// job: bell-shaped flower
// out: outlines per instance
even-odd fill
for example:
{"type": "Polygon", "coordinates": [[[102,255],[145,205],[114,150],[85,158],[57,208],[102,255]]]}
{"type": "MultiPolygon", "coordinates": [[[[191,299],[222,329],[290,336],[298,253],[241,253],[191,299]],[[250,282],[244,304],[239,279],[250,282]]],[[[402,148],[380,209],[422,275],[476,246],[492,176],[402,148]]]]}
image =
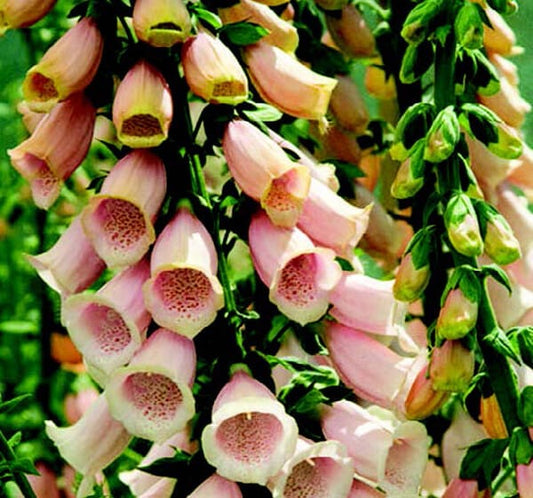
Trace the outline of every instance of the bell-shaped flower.
{"type": "Polygon", "coordinates": [[[492,394],[486,397],[481,396],[480,403],[480,414],[479,416],[486,431],[489,437],[496,439],[503,439],[509,437],[509,434],[501,410],[498,400],[495,394],[492,394]]]}
{"type": "Polygon", "coordinates": [[[379,490],[358,479],[354,479],[349,493],[347,498],[385,498],[386,494],[379,490]]]}
{"type": "Polygon", "coordinates": [[[216,473],[214,473],[197,487],[187,498],[211,498],[215,497],[220,498],[242,498],[242,493],[237,483],[220,476],[216,473]]]}
{"type": "Polygon", "coordinates": [[[91,241],[96,251],[110,268],[122,267],[134,264],[142,258],[156,238],[153,224],[166,193],[166,176],[164,164],[157,156],[146,150],[135,150],[124,157],[113,167],[103,183],[99,194],[91,198],[81,214],[81,219],[86,235],[91,241]]]}
{"type": "Polygon", "coordinates": [[[66,395],[63,403],[65,418],[69,424],[73,424],[78,421],[98,397],[100,393],[92,386],[83,389],[75,393],[70,393],[66,395]]]}
{"type": "Polygon", "coordinates": [[[270,477],[278,473],[286,461],[293,453],[296,446],[298,430],[296,423],[286,412],[284,407],[265,386],[241,370],[234,373],[231,379],[220,391],[213,406],[211,423],[205,427],[201,438],[203,451],[207,462],[214,467],[219,475],[233,481],[265,485],[270,477]]]}
{"type": "Polygon", "coordinates": [[[130,69],[118,87],[114,99],[112,112],[114,124],[117,130],[118,139],[125,145],[134,148],[142,148],[155,147],[161,144],[167,137],[173,113],[173,104],[170,89],[162,74],[153,66],[142,59],[130,69]]]}
{"type": "Polygon", "coordinates": [[[224,304],[222,288],[216,276],[218,259],[215,247],[208,231],[196,217],[186,208],[181,207],[159,236],[154,246],[151,258],[151,277],[143,287],[146,306],[158,324],[185,336],[192,338],[215,320],[217,312],[224,304]]]}
{"type": "Polygon", "coordinates": [[[122,367],[114,371],[106,386],[105,393],[112,416],[123,424],[126,429],[133,435],[160,443],[164,442],[177,432],[183,429],[195,413],[195,406],[191,388],[195,378],[196,358],[194,345],[191,340],[166,329],[158,329],[147,339],[135,354],[127,367],[122,367]]]}
{"type": "Polygon", "coordinates": [[[211,103],[235,105],[245,101],[248,97],[248,83],[246,75],[239,62],[228,47],[218,38],[207,32],[199,32],[196,36],[189,38],[182,47],[181,57],[184,75],[188,85],[193,93],[211,103]]]}
{"type": "Polygon", "coordinates": [[[47,112],[58,102],[64,100],[71,95],[85,89],[91,82],[97,71],[103,51],[103,37],[94,19],[88,17],[84,17],[68,31],[51,47],[47,51],[38,63],[28,70],[22,87],[24,97],[32,111],[47,112]]]}
{"type": "Polygon", "coordinates": [[[374,334],[396,336],[400,333],[408,307],[395,299],[392,291],[394,280],[380,280],[361,274],[353,272],[345,272],[330,297],[330,302],[333,306],[329,314],[342,324],[355,329],[374,334]]]}
{"type": "Polygon", "coordinates": [[[143,41],[154,47],[170,47],[187,39],[191,30],[191,18],[183,0],[139,0],[135,2],[132,16],[133,26],[138,39],[143,41]]]}
{"type": "Polygon", "coordinates": [[[429,373],[432,383],[433,389],[456,392],[462,392],[466,390],[474,374],[475,360],[473,351],[469,350],[459,340],[446,340],[441,346],[435,347],[432,351],[429,373]]]}
{"type": "Polygon", "coordinates": [[[395,405],[394,401],[404,383],[408,371],[414,360],[410,358],[405,358],[392,351],[380,342],[364,333],[341,324],[327,321],[324,325],[323,336],[334,367],[343,381],[360,397],[385,408],[392,409],[395,405]]]}
{"type": "Polygon", "coordinates": [[[442,496],[442,498],[490,498],[491,494],[489,489],[486,489],[484,493],[479,492],[478,483],[475,479],[465,480],[458,478],[454,478],[449,482],[447,487],[442,496]]]}
{"type": "Polygon", "coordinates": [[[39,123],[30,137],[8,153],[15,169],[29,182],[35,204],[39,207],[46,209],[52,205],[59,195],[64,180],[69,177],[85,158],[92,140],[96,111],[88,99],[79,92],[57,105],[39,123]]]}
{"type": "Polygon", "coordinates": [[[0,37],[9,29],[14,29],[27,27],[35,23],[45,16],[55,6],[56,0],[3,0],[0,6],[0,37]]]}
{"type": "Polygon", "coordinates": [[[22,101],[17,104],[17,110],[21,116],[24,126],[29,133],[33,133],[40,121],[45,118],[47,114],[34,111],[30,109],[26,101],[22,101]]]}
{"type": "Polygon", "coordinates": [[[311,178],[309,192],[303,204],[303,209],[298,219],[297,226],[319,245],[333,249],[340,256],[349,259],[353,256],[353,250],[366,230],[368,224],[371,207],[361,208],[356,207],[349,203],[333,191],[326,185],[318,180],[311,178]]]}
{"type": "Polygon", "coordinates": [[[90,372],[101,385],[105,385],[109,375],[119,367],[128,363],[146,336],[146,331],[151,320],[151,316],[145,308],[142,291],[142,285],[149,277],[149,263],[144,259],[135,265],[126,269],[114,277],[95,293],[77,294],[66,299],[62,304],[62,321],[68,331],[75,345],[83,355],[90,372]]]}
{"type": "Polygon", "coordinates": [[[29,262],[37,271],[39,275],[50,287],[63,296],[67,296],[82,291],[95,282],[105,268],[104,262],[98,257],[91,244],[84,234],[79,217],[76,217],[55,244],[48,251],[34,256],[28,255],[27,258],[29,262]]]}
{"type": "Polygon", "coordinates": [[[533,495],[533,459],[527,464],[518,464],[516,467],[516,480],[517,486],[518,496],[525,498],[531,498],[533,495]]]}
{"type": "Polygon", "coordinates": [[[358,165],[363,156],[362,150],[354,134],[341,128],[338,124],[334,123],[324,128],[320,122],[311,122],[309,130],[311,137],[318,141],[318,147],[314,150],[315,157],[321,161],[334,159],[358,165]]]}
{"type": "Polygon", "coordinates": [[[514,86],[518,86],[519,82],[518,68],[512,61],[505,57],[495,52],[488,54],[490,62],[497,70],[500,76],[506,79],[510,84],[514,86]]]}
{"type": "Polygon", "coordinates": [[[420,483],[428,458],[429,437],[425,428],[421,423],[412,421],[401,422],[394,417],[392,413],[372,407],[365,409],[354,403],[345,400],[336,402],[331,406],[324,406],[321,412],[321,424],[322,430],[327,439],[340,441],[347,448],[348,454],[353,460],[355,473],[379,485],[389,496],[417,497],[420,483]]]}
{"type": "Polygon", "coordinates": [[[369,119],[369,113],[364,100],[362,94],[354,80],[349,75],[336,75],[337,84],[332,93],[329,108],[338,124],[344,129],[358,135],[363,133],[366,129],[369,119]]]}
{"type": "Polygon", "coordinates": [[[256,89],[265,102],[294,117],[315,120],[323,119],[327,111],[332,92],[337,84],[336,80],[317,73],[308,68],[296,59],[282,50],[265,42],[259,42],[244,48],[244,59],[248,67],[248,72],[256,89]]]}
{"type": "Polygon", "coordinates": [[[253,0],[241,0],[240,2],[228,7],[219,8],[218,13],[221,19],[224,24],[234,23],[244,21],[254,23],[265,28],[270,32],[261,40],[277,47],[286,52],[292,53],[296,50],[298,43],[298,33],[295,27],[290,23],[282,19],[271,9],[268,6],[253,0]]]}
{"type": "Polygon", "coordinates": [[[264,212],[260,212],[253,216],[249,229],[249,242],[254,265],[262,281],[269,289],[269,297],[279,310],[291,319],[303,325],[317,320],[327,311],[332,291],[341,278],[341,268],[335,260],[335,253],[329,249],[315,246],[311,240],[298,228],[289,229],[274,226],[264,212]]]}
{"type": "Polygon", "coordinates": [[[180,450],[189,453],[193,453],[196,449],[196,444],[190,441],[190,429],[187,428],[178,432],[162,443],[160,444],[154,443],[139,464],[137,469],[121,472],[118,477],[124,484],[128,486],[134,496],[141,498],[170,498],[177,480],[173,478],[157,476],[143,471],[140,468],[148,466],[159,459],[172,457],[176,454],[176,450],[180,450]]]}
{"type": "Polygon", "coordinates": [[[490,24],[484,24],[484,40],[485,49],[490,53],[495,53],[506,56],[516,54],[521,52],[521,49],[516,46],[516,36],[513,30],[500,14],[495,10],[487,6],[484,10],[489,20],[490,24]]]}
{"type": "Polygon", "coordinates": [[[50,419],[45,422],[46,433],[56,446],[63,459],[84,477],[77,491],[77,496],[82,497],[89,496],[91,490],[94,483],[94,476],[116,459],[126,448],[132,437],[125,429],[123,425],[111,416],[105,396],[101,394],[97,399],[74,425],[64,428],[58,428],[50,419]]]}
{"type": "Polygon", "coordinates": [[[281,471],[269,481],[268,486],[272,493],[273,498],[298,498],[302,496],[331,497],[342,497],[347,496],[352,484],[353,476],[353,461],[348,457],[345,446],[337,441],[322,441],[316,443],[299,436],[294,455],[285,462],[281,471]]]}
{"type": "Polygon", "coordinates": [[[308,168],[292,161],[278,144],[250,123],[242,120],[233,120],[227,125],[222,142],[223,151],[231,173],[236,182],[245,193],[255,200],[259,201],[274,224],[285,227],[293,227],[299,217],[310,188],[310,173],[308,168]]]}

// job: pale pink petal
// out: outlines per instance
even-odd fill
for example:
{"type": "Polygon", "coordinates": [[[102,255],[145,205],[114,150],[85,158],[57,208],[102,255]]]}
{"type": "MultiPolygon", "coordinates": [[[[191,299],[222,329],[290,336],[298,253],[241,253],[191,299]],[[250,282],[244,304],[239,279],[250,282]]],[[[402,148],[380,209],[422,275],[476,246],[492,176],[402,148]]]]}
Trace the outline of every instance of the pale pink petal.
{"type": "Polygon", "coordinates": [[[376,489],[361,481],[354,479],[351,487],[350,492],[347,498],[385,498],[386,495],[380,491],[376,489]]]}
{"type": "Polygon", "coordinates": [[[195,489],[187,498],[211,498],[215,497],[220,498],[242,498],[242,494],[237,483],[224,478],[219,475],[214,473],[195,489]]]}

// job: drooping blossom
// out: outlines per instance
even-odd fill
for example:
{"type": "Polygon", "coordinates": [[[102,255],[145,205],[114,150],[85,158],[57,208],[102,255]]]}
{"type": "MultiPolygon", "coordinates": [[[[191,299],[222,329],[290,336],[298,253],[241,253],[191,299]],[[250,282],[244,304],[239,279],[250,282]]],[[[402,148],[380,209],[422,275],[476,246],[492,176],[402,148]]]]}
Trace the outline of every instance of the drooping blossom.
{"type": "Polygon", "coordinates": [[[106,386],[105,393],[112,416],[121,422],[131,434],[159,443],[163,442],[185,427],[194,414],[195,404],[191,389],[194,381],[196,365],[196,356],[193,342],[189,339],[166,329],[158,329],[150,335],[133,357],[128,366],[119,368],[112,373],[106,386]]]}
{"type": "Polygon", "coordinates": [[[227,479],[215,473],[214,473],[199,485],[192,493],[188,495],[188,498],[210,498],[214,497],[221,498],[242,498],[242,493],[237,483],[227,479]]]}
{"type": "Polygon", "coordinates": [[[166,176],[164,164],[158,157],[147,150],[142,149],[132,151],[117,163],[105,179],[99,194],[91,198],[81,214],[81,221],[86,234],[91,241],[96,251],[109,268],[119,268],[137,263],[144,255],[155,239],[155,232],[152,224],[155,220],[166,193],[166,176]]]}
{"type": "Polygon", "coordinates": [[[186,207],[179,209],[175,216],[167,225],[159,236],[154,246],[151,257],[151,277],[143,287],[146,306],[158,324],[185,336],[191,338],[213,322],[218,311],[224,304],[222,288],[216,276],[217,270],[217,254],[209,232],[202,224],[186,207]]]}
{"type": "Polygon", "coordinates": [[[95,20],[90,17],[84,17],[60,38],[55,44],[50,47],[38,63],[28,70],[22,88],[24,98],[32,110],[42,112],[49,112],[56,103],[64,100],[73,94],[82,91],[90,84],[98,69],[103,51],[103,38],[95,20]]]}
{"type": "Polygon", "coordinates": [[[27,27],[35,23],[45,16],[55,6],[56,0],[4,0],[0,6],[0,37],[9,29],[14,29],[27,27]]]}
{"type": "Polygon", "coordinates": [[[479,490],[477,481],[472,479],[468,480],[464,480],[459,478],[454,478],[449,483],[441,498],[491,498],[490,490],[486,489],[482,494],[479,490]]]}
{"type": "Polygon", "coordinates": [[[206,460],[216,468],[218,474],[228,479],[241,482],[265,485],[269,478],[278,473],[289,457],[293,454],[296,444],[298,431],[295,420],[287,414],[283,406],[265,386],[239,369],[233,375],[231,379],[220,391],[213,406],[211,423],[206,426],[202,434],[202,446],[206,460]]]}
{"type": "Polygon", "coordinates": [[[351,77],[347,75],[336,75],[337,84],[333,90],[329,108],[338,124],[344,129],[358,135],[364,132],[369,121],[369,113],[364,100],[362,94],[357,85],[351,77]]]}
{"type": "Polygon", "coordinates": [[[516,467],[516,478],[518,494],[521,498],[533,498],[533,459],[527,464],[518,464],[516,467]]]}
{"type": "Polygon", "coordinates": [[[128,363],[145,338],[151,318],[144,304],[142,286],[149,277],[149,263],[142,259],[139,263],[122,271],[114,277],[95,293],[77,294],[66,299],[62,304],[62,321],[76,346],[82,354],[91,374],[101,385],[105,385],[110,374],[119,367],[128,363]]]}
{"type": "Polygon", "coordinates": [[[249,229],[249,242],[254,265],[262,281],[269,289],[269,298],[285,315],[302,325],[317,320],[326,312],[332,291],[341,278],[341,270],[335,259],[335,253],[329,249],[315,246],[311,240],[298,228],[289,229],[275,226],[262,211],[253,216],[249,229]]]}

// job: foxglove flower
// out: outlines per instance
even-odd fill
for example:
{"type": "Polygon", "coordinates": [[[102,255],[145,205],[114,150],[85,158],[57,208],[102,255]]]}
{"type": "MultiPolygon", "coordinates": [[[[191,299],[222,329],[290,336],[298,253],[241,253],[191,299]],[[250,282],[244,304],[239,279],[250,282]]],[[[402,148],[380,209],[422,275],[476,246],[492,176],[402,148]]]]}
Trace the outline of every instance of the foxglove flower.
{"type": "Polygon", "coordinates": [[[309,193],[304,202],[302,211],[298,219],[297,226],[319,245],[333,249],[340,256],[349,259],[353,256],[353,251],[367,228],[371,207],[357,208],[332,191],[328,186],[318,180],[311,178],[309,193]]]}
{"type": "Polygon", "coordinates": [[[62,305],[62,321],[79,351],[84,355],[84,359],[94,377],[101,385],[105,385],[109,375],[119,367],[128,363],[145,338],[151,318],[144,305],[142,285],[149,277],[149,265],[146,260],[142,260],[134,266],[127,268],[113,278],[95,293],[74,295],[66,299],[62,305]]]}
{"type": "Polygon", "coordinates": [[[488,53],[494,53],[506,56],[516,54],[521,52],[521,49],[516,46],[516,37],[513,30],[500,14],[495,10],[487,6],[484,10],[489,20],[490,25],[484,24],[484,44],[488,53]]]}
{"type": "Polygon", "coordinates": [[[105,396],[102,394],[89,408],[77,423],[69,427],[59,428],[51,421],[45,421],[46,433],[56,446],[63,459],[77,471],[83,475],[83,479],[78,489],[77,496],[82,497],[89,495],[94,483],[94,475],[98,473],[119,456],[129,444],[131,436],[120,423],[111,416],[105,396]]]}
{"type": "Polygon", "coordinates": [[[35,23],[45,16],[55,5],[56,0],[3,0],[0,6],[0,37],[9,29],[14,29],[26,27],[35,23]]]}
{"type": "Polygon", "coordinates": [[[82,291],[95,282],[105,268],[104,262],[98,257],[91,244],[84,234],[79,217],[74,219],[52,248],[45,252],[35,256],[27,256],[28,261],[37,271],[40,277],[54,290],[64,297],[82,291]]]}
{"type": "Polygon", "coordinates": [[[462,392],[466,390],[474,374],[475,360],[473,351],[466,348],[460,341],[454,340],[446,340],[442,345],[433,349],[429,371],[433,389],[439,390],[457,392],[462,392]]]}
{"type": "Polygon", "coordinates": [[[321,415],[322,431],[328,440],[337,440],[344,444],[353,460],[356,473],[361,476],[377,484],[391,496],[416,497],[426,463],[429,440],[425,427],[419,422],[400,422],[388,411],[376,409],[365,409],[354,403],[344,400],[336,402],[331,406],[324,406],[321,415]]]}
{"type": "Polygon", "coordinates": [[[531,498],[533,495],[533,459],[527,464],[518,464],[516,467],[516,479],[518,491],[518,496],[525,498],[531,498]]]}
{"type": "Polygon", "coordinates": [[[216,473],[214,473],[195,489],[187,498],[211,498],[215,497],[220,498],[242,498],[242,493],[237,483],[224,478],[216,473]]]}
{"type": "Polygon", "coordinates": [[[85,17],[62,36],[45,54],[37,64],[28,70],[22,86],[23,94],[31,110],[48,113],[57,102],[64,100],[71,95],[85,89],[91,82],[99,66],[103,50],[103,38],[93,18],[85,17]]]}
{"type": "Polygon", "coordinates": [[[274,226],[264,213],[258,213],[252,219],[249,229],[249,242],[253,261],[260,278],[269,289],[269,297],[279,310],[293,320],[303,325],[317,320],[326,312],[332,290],[341,278],[341,270],[335,259],[335,253],[329,249],[318,247],[298,228],[288,229],[274,226]]]}
{"type": "Polygon", "coordinates": [[[227,125],[222,142],[223,151],[231,173],[235,180],[244,192],[252,198],[259,201],[274,224],[285,227],[290,227],[294,226],[303,208],[304,202],[309,190],[310,180],[310,173],[306,166],[292,162],[280,146],[257,128],[248,122],[240,120],[234,120],[227,125]]]}
{"type": "Polygon", "coordinates": [[[354,479],[349,493],[347,498],[384,498],[387,496],[382,492],[357,479],[354,479]]]}
{"type": "Polygon", "coordinates": [[[501,439],[508,438],[509,434],[501,410],[498,400],[494,393],[486,397],[481,396],[480,405],[480,414],[479,416],[488,435],[494,439],[501,439]]]}
{"type": "Polygon", "coordinates": [[[191,338],[213,322],[218,311],[224,304],[222,288],[216,276],[217,268],[217,256],[215,247],[209,233],[199,220],[186,208],[181,208],[159,236],[154,246],[151,258],[151,277],[143,287],[146,306],[158,324],[185,336],[191,338]]]}
{"type": "Polygon", "coordinates": [[[185,77],[188,85],[193,93],[201,97],[210,103],[235,105],[245,101],[248,97],[248,82],[244,71],[236,58],[228,47],[218,38],[207,32],[200,32],[196,36],[189,38],[183,46],[181,58],[185,77]]]}
{"type": "Polygon", "coordinates": [[[298,429],[295,420],[287,414],[283,406],[265,386],[242,371],[236,371],[229,382],[220,391],[213,406],[211,423],[206,426],[202,434],[202,446],[207,462],[214,467],[221,476],[234,481],[265,485],[269,478],[276,474],[295,450],[298,429]]]}
{"type": "Polygon", "coordinates": [[[178,43],[185,41],[189,35],[191,30],[191,20],[187,8],[182,0],[139,0],[135,2],[132,18],[133,26],[136,34],[139,39],[155,47],[170,47],[178,43]]]}
{"type": "Polygon", "coordinates": [[[104,181],[99,194],[91,198],[81,215],[81,219],[86,235],[91,241],[96,251],[110,268],[122,267],[134,264],[142,258],[155,239],[153,224],[165,196],[166,188],[166,176],[164,164],[158,157],[146,150],[135,150],[120,160],[113,168],[104,181]]]}
{"type": "Polygon", "coordinates": [[[158,329],[144,342],[127,367],[122,367],[114,371],[106,386],[105,393],[112,416],[123,424],[126,429],[133,435],[161,443],[183,428],[194,414],[194,400],[191,390],[195,375],[196,357],[193,341],[166,329],[158,329]]]}
{"type": "Polygon", "coordinates": [[[159,71],[146,61],[141,60],[130,69],[118,87],[113,104],[113,122],[117,130],[118,139],[124,144],[133,148],[142,148],[155,147],[161,144],[167,137],[173,113],[173,107],[171,93],[167,83],[159,71]]]}
{"type": "Polygon", "coordinates": [[[282,50],[291,53],[295,51],[298,44],[298,33],[295,27],[288,22],[282,19],[271,9],[268,6],[253,0],[241,0],[239,3],[226,7],[218,9],[218,13],[223,23],[226,24],[245,21],[257,24],[267,29],[269,33],[261,39],[263,41],[278,47],[282,50]]]}
{"type": "Polygon", "coordinates": [[[347,456],[346,447],[337,441],[324,441],[316,443],[301,437],[298,440],[294,455],[284,464],[282,470],[268,482],[268,486],[272,493],[273,498],[298,498],[302,496],[327,497],[346,497],[352,485],[353,475],[353,461],[347,456]]]}
{"type": "Polygon", "coordinates": [[[454,478],[449,483],[442,497],[443,498],[490,498],[491,494],[489,489],[486,489],[484,493],[480,493],[478,486],[478,482],[475,480],[465,480],[458,478],[454,478]]]}
{"type": "Polygon", "coordinates": [[[329,108],[338,124],[344,129],[357,135],[364,132],[369,121],[369,114],[363,97],[358,87],[351,77],[346,75],[336,75],[337,84],[332,93],[329,108]]]}
{"type": "Polygon", "coordinates": [[[362,331],[375,334],[397,336],[404,320],[407,309],[406,305],[395,300],[392,290],[394,281],[379,280],[365,275],[352,272],[345,272],[330,297],[330,301],[333,306],[329,314],[344,325],[362,331]]]}
{"type": "Polygon", "coordinates": [[[462,289],[458,287],[449,291],[445,299],[444,304],[440,310],[436,326],[436,330],[441,338],[450,339],[460,339],[468,334],[469,331],[473,329],[476,324],[478,315],[478,301],[470,298],[466,296],[462,289]]]}
{"type": "Polygon", "coordinates": [[[59,195],[64,180],[68,178],[81,163],[86,156],[92,139],[96,113],[95,109],[86,97],[78,93],[59,104],[44,118],[40,121],[33,133],[27,140],[8,152],[14,167],[30,184],[34,201],[37,206],[46,209],[52,205],[59,195]]]}
{"type": "Polygon", "coordinates": [[[292,116],[305,119],[318,120],[324,118],[328,107],[332,92],[337,83],[334,79],[318,74],[305,66],[293,57],[280,49],[265,42],[260,42],[247,46],[244,51],[244,59],[248,67],[248,72],[256,89],[265,102],[292,116]]]}

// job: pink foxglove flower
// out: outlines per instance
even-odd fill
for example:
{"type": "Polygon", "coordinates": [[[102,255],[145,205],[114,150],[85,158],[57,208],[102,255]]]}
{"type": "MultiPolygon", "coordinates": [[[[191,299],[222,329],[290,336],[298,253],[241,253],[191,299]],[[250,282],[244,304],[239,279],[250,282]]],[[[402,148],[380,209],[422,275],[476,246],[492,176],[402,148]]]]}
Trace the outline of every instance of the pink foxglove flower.
{"type": "Polygon", "coordinates": [[[26,27],[35,23],[45,16],[55,5],[56,0],[3,0],[0,6],[0,37],[9,29],[14,29],[26,27]]]}
{"type": "Polygon", "coordinates": [[[220,498],[242,498],[242,493],[237,483],[224,478],[216,473],[214,473],[197,487],[187,498],[211,498],[215,497],[220,498]]]}
{"type": "Polygon", "coordinates": [[[30,137],[15,148],[7,152],[14,167],[30,184],[34,201],[37,206],[46,209],[52,205],[59,195],[64,180],[68,178],[85,158],[91,143],[95,121],[96,111],[88,99],[79,93],[72,96],[65,101],[55,106],[49,114],[41,120],[30,137]]]}
{"type": "Polygon", "coordinates": [[[207,425],[202,434],[202,446],[206,460],[216,468],[218,474],[228,479],[241,482],[265,485],[269,478],[279,472],[283,465],[293,453],[296,445],[298,428],[294,419],[287,414],[283,406],[265,386],[242,371],[237,371],[219,393],[213,407],[211,424],[207,425]]]}
{"type": "Polygon", "coordinates": [[[195,36],[188,39],[183,46],[181,58],[185,78],[192,92],[210,103],[236,105],[248,99],[248,81],[246,75],[239,62],[228,47],[218,38],[207,32],[200,32],[195,36]]]}
{"type": "Polygon", "coordinates": [[[474,374],[475,360],[473,351],[466,348],[461,341],[453,340],[445,340],[441,346],[435,347],[432,351],[431,361],[429,370],[432,386],[435,390],[439,390],[455,392],[462,392],[466,390],[474,374]]]}
{"type": "Polygon", "coordinates": [[[330,103],[330,110],[341,128],[358,135],[364,132],[369,121],[369,114],[363,97],[358,87],[351,77],[346,75],[336,75],[337,84],[332,93],[330,103]]]}
{"type": "Polygon", "coordinates": [[[145,302],[155,321],[160,325],[185,336],[192,338],[215,320],[217,312],[224,304],[222,288],[216,276],[218,259],[214,245],[209,233],[199,220],[186,208],[181,208],[159,236],[154,247],[151,258],[151,277],[144,287],[145,302]]]}
{"type": "Polygon", "coordinates": [[[118,139],[124,144],[133,148],[144,148],[155,147],[161,144],[167,137],[173,113],[173,104],[170,90],[167,83],[161,73],[153,66],[142,59],[130,69],[118,87],[113,104],[113,122],[117,130],[118,139]]]}
{"type": "Polygon", "coordinates": [[[347,498],[385,498],[386,494],[373,487],[357,479],[354,479],[349,493],[347,498]]]}
{"type": "Polygon", "coordinates": [[[415,497],[428,459],[427,455],[429,440],[425,427],[419,422],[400,422],[390,412],[373,408],[365,409],[354,403],[346,401],[339,401],[323,408],[321,416],[322,430],[327,439],[337,440],[344,444],[353,460],[355,473],[377,484],[391,496],[415,497]]]}
{"type": "Polygon", "coordinates": [[[193,341],[166,329],[158,329],[144,342],[127,367],[122,367],[114,371],[106,385],[105,394],[113,417],[123,423],[125,428],[133,435],[161,443],[185,427],[194,414],[194,400],[191,390],[195,375],[196,357],[193,341]]]}
{"type": "Polygon", "coordinates": [[[335,79],[324,76],[313,71],[282,50],[265,42],[261,41],[255,44],[247,46],[244,51],[244,59],[248,67],[248,72],[256,89],[265,102],[292,116],[305,119],[318,120],[323,119],[327,111],[332,92],[337,83],[335,79]]]}
{"type": "Polygon", "coordinates": [[[76,393],[70,393],[65,396],[64,403],[64,412],[66,420],[69,424],[73,424],[77,422],[89,408],[98,397],[99,393],[94,387],[89,387],[83,389],[76,393]]]}
{"type": "Polygon", "coordinates": [[[139,0],[135,2],[132,19],[135,32],[139,39],[155,47],[170,47],[185,40],[189,36],[191,28],[191,21],[190,16],[183,0],[139,0]]]}
{"type": "MultiPolygon", "coordinates": [[[[176,483],[176,479],[167,477],[162,477],[147,473],[139,469],[122,472],[119,475],[120,480],[129,487],[133,495],[137,497],[148,498],[170,498],[176,483]]],[[[154,443],[146,455],[139,464],[138,467],[145,467],[162,458],[168,458],[174,456],[177,449],[193,454],[196,449],[196,444],[190,441],[190,430],[187,428],[180,431],[161,444],[154,443]]]]}
{"type": "Polygon", "coordinates": [[[166,176],[164,164],[157,156],[146,150],[135,150],[120,160],[113,168],[104,181],[100,193],[90,199],[88,206],[82,211],[81,220],[86,234],[93,244],[96,251],[110,268],[122,267],[134,264],[142,258],[155,239],[153,224],[165,196],[166,188],[166,176]]]}
{"type": "Polygon", "coordinates": [[[105,385],[109,375],[119,367],[128,363],[146,336],[146,331],[151,320],[151,316],[145,308],[142,291],[142,285],[149,277],[149,263],[142,259],[139,263],[122,271],[95,293],[77,294],[66,299],[62,305],[62,320],[77,348],[83,355],[90,372],[101,385],[105,385]]]}
{"type": "Polygon", "coordinates": [[[522,498],[533,498],[533,459],[527,464],[518,464],[516,467],[516,479],[518,491],[518,495],[522,498]]]}
{"type": "Polygon", "coordinates": [[[268,482],[268,486],[272,493],[273,498],[298,498],[302,496],[326,497],[346,497],[352,485],[353,475],[353,464],[352,459],[348,457],[345,446],[337,441],[328,440],[316,443],[307,439],[299,437],[294,455],[284,464],[282,470],[268,482]]]}
{"type": "Polygon", "coordinates": [[[458,287],[449,291],[445,299],[444,304],[440,310],[436,326],[436,330],[440,338],[451,339],[459,339],[467,335],[469,331],[475,327],[478,315],[478,302],[473,300],[466,296],[462,289],[458,287]]]}
{"type": "Polygon", "coordinates": [[[279,310],[293,320],[303,325],[317,320],[326,312],[332,291],[341,278],[341,270],[335,259],[335,255],[332,250],[316,246],[299,228],[288,229],[274,226],[264,212],[260,212],[253,216],[249,229],[249,242],[253,261],[260,278],[269,289],[269,297],[279,310]]]}
{"type": "Polygon", "coordinates": [[[494,53],[506,56],[520,53],[521,49],[516,46],[516,36],[513,30],[500,14],[495,10],[487,6],[484,10],[490,22],[490,25],[484,25],[484,42],[485,48],[489,54],[494,53]]]}
{"type": "Polygon", "coordinates": [[[344,325],[364,332],[382,335],[396,336],[401,332],[408,306],[395,300],[393,293],[394,280],[379,280],[365,275],[352,272],[345,272],[331,295],[330,300],[333,307],[329,312],[334,318],[344,325]]]}
{"type": "Polygon", "coordinates": [[[26,129],[30,134],[33,133],[39,123],[47,114],[36,112],[31,110],[28,105],[27,101],[21,101],[17,106],[17,110],[21,115],[23,123],[26,129]]]}
{"type": "MultiPolygon", "coordinates": [[[[490,490],[485,490],[484,494],[479,491],[477,480],[465,480],[458,478],[454,478],[449,483],[441,498],[491,498],[490,490]]],[[[522,496],[527,497],[527,495],[519,495],[522,496]]]]}
{"type": "Polygon", "coordinates": [[[90,286],[100,275],[105,267],[104,262],[98,257],[91,244],[84,234],[79,217],[77,216],[51,249],[36,256],[27,256],[28,261],[37,271],[40,277],[53,289],[64,296],[79,292],[90,286]]]}
{"type": "Polygon", "coordinates": [[[247,195],[260,202],[274,224],[285,227],[290,227],[294,226],[303,208],[304,201],[309,191],[310,175],[308,168],[292,161],[278,144],[250,123],[242,120],[234,120],[227,125],[222,142],[223,151],[231,173],[236,182],[247,195]]]}
{"type": "Polygon", "coordinates": [[[298,219],[297,226],[319,245],[333,249],[339,256],[351,259],[354,249],[366,230],[368,224],[371,207],[357,208],[332,191],[328,186],[318,180],[311,178],[309,193],[304,202],[302,213],[298,219]]]}
{"type": "Polygon", "coordinates": [[[267,29],[269,33],[261,39],[263,41],[278,47],[282,50],[291,53],[295,51],[298,44],[298,33],[295,27],[290,23],[282,19],[271,9],[268,6],[253,0],[241,0],[239,3],[226,7],[218,9],[218,13],[223,23],[226,24],[245,21],[257,24],[267,29]]]}
{"type": "Polygon", "coordinates": [[[94,483],[94,476],[106,467],[122,453],[128,445],[132,436],[126,431],[122,424],[111,416],[105,396],[102,394],[89,408],[77,423],[69,427],[59,428],[51,421],[45,421],[46,433],[57,447],[63,459],[77,471],[83,475],[83,479],[78,490],[78,496],[88,496],[94,483]]]}
{"type": "Polygon", "coordinates": [[[68,31],[48,50],[37,64],[28,70],[22,88],[25,99],[32,110],[48,113],[57,102],[64,100],[71,95],[85,89],[91,82],[98,69],[103,50],[103,38],[94,19],[86,16],[68,31]]]}

